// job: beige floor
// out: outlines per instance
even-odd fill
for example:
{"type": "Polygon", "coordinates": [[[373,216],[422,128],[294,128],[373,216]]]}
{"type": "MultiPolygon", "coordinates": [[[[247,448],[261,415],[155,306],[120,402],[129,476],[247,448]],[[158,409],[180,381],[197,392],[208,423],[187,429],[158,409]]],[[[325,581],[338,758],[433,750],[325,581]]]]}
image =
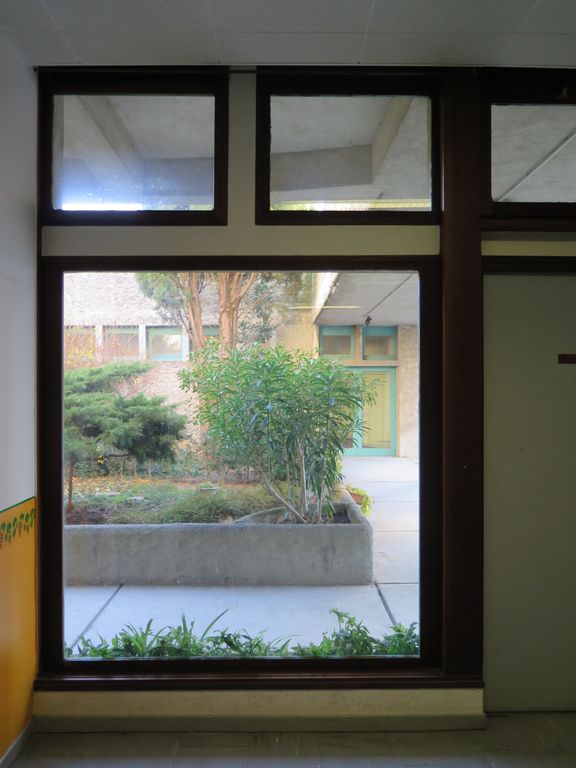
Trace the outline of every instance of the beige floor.
{"type": "Polygon", "coordinates": [[[576,713],[570,714],[499,715],[488,717],[486,730],[458,732],[337,734],[307,733],[277,734],[159,733],[35,734],[13,767],[26,768],[157,768],[246,768],[250,766],[261,768],[480,768],[576,768],[576,713]]]}

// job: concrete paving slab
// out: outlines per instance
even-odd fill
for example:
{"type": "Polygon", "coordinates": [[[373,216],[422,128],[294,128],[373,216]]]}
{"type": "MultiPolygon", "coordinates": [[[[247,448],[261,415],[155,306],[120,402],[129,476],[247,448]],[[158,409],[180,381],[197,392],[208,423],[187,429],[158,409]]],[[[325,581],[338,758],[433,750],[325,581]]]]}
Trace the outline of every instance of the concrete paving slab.
{"type": "MultiPolygon", "coordinates": [[[[364,621],[372,634],[381,635],[388,631],[391,624],[375,585],[362,586],[309,587],[122,587],[93,624],[85,636],[96,640],[100,634],[107,640],[129,622],[142,627],[153,617],[155,630],[180,623],[182,613],[190,620],[195,620],[196,628],[201,632],[221,611],[228,611],[217,624],[218,628],[234,630],[245,629],[253,635],[265,629],[267,638],[294,637],[294,643],[320,640],[323,633],[337,627],[337,620],[329,611],[334,608],[347,612],[364,621]]],[[[68,587],[76,604],[90,600],[90,587],[68,587]]],[[[95,614],[100,604],[94,603],[95,614]]]]}
{"type": "Polygon", "coordinates": [[[375,578],[378,583],[415,583],[419,581],[419,557],[418,553],[419,541],[419,536],[417,532],[395,531],[391,532],[374,532],[374,566],[375,578]]]}
{"type": "Polygon", "coordinates": [[[381,584],[380,589],[396,622],[408,626],[413,622],[419,623],[419,584],[381,584]]]}
{"type": "Polygon", "coordinates": [[[65,643],[70,646],[82,633],[111,597],[118,588],[118,584],[111,586],[87,586],[81,592],[69,588],[65,590],[64,605],[65,627],[65,643]]]}
{"type": "Polygon", "coordinates": [[[418,483],[412,482],[379,482],[369,481],[358,485],[369,494],[369,495],[375,502],[380,501],[419,502],[419,490],[418,483]]]}
{"type": "Polygon", "coordinates": [[[414,502],[380,501],[373,503],[371,512],[368,519],[371,524],[374,531],[419,531],[419,504],[414,502]]]}
{"type": "Polygon", "coordinates": [[[364,481],[411,481],[418,482],[419,476],[419,465],[407,459],[395,457],[345,457],[343,459],[343,472],[348,482],[360,484],[364,481]]]}

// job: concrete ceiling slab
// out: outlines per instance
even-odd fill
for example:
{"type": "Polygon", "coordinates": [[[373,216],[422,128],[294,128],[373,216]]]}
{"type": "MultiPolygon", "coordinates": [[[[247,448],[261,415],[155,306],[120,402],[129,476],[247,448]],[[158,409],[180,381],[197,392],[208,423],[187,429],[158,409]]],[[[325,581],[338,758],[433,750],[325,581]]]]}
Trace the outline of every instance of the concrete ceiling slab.
{"type": "Polygon", "coordinates": [[[418,274],[414,272],[376,271],[366,272],[340,272],[325,304],[328,308],[322,310],[315,321],[320,325],[364,325],[368,314],[372,318],[371,325],[419,325],[419,281],[418,274]],[[341,309],[333,309],[329,307],[344,307],[341,309]]]}

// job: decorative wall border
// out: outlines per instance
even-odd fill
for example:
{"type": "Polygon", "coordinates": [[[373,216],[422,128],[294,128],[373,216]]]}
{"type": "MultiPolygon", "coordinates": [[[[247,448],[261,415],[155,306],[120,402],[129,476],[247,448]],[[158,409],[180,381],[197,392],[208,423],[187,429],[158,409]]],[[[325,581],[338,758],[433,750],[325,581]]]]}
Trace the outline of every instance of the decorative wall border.
{"type": "Polygon", "coordinates": [[[34,505],[31,509],[18,512],[18,508],[30,502],[35,502],[35,497],[31,497],[0,511],[0,549],[13,543],[24,534],[28,534],[34,529],[36,518],[36,506],[34,505]]]}

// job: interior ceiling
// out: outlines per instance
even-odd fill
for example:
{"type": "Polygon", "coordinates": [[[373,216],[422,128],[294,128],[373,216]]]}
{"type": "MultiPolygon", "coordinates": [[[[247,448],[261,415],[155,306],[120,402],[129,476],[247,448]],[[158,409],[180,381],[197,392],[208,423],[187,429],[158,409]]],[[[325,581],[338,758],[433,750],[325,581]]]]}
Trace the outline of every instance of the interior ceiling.
{"type": "Polygon", "coordinates": [[[395,65],[576,66],[576,2],[569,0],[0,0],[0,35],[10,38],[32,65],[193,65],[210,64],[395,65]]]}

